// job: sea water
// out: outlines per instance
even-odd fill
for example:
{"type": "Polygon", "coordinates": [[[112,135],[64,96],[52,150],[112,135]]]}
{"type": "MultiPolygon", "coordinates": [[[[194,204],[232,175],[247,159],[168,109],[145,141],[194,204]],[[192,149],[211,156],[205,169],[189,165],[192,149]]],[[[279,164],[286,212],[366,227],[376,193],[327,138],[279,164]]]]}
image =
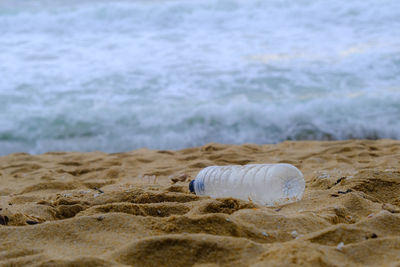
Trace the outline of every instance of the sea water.
{"type": "Polygon", "coordinates": [[[229,143],[274,143],[286,140],[332,140],[352,138],[400,138],[400,0],[338,0],[334,1],[316,0],[148,0],[144,1],[126,0],[0,0],[0,155],[16,152],[42,153],[48,151],[89,151],[100,150],[110,152],[125,151],[141,147],[160,149],[177,149],[214,142],[229,143]]]}

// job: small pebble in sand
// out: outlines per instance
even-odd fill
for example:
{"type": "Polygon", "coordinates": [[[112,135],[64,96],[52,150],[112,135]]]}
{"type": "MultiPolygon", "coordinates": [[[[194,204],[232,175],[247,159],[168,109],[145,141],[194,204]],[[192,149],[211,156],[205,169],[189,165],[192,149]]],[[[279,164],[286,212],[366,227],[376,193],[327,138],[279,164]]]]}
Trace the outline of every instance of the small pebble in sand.
{"type": "Polygon", "coordinates": [[[344,244],[345,243],[341,242],[337,245],[336,249],[340,251],[343,249],[344,245],[344,244]]]}
{"type": "Polygon", "coordinates": [[[292,237],[294,238],[298,237],[298,235],[297,231],[292,231],[291,234],[292,237]]]}
{"type": "Polygon", "coordinates": [[[103,192],[104,194],[104,191],[96,187],[92,188],[102,194],[103,192]]]}
{"type": "Polygon", "coordinates": [[[187,174],[183,173],[184,174],[180,174],[176,176],[172,176],[172,178],[170,175],[170,179],[173,183],[182,182],[186,181],[186,180],[189,176],[187,174]]]}
{"type": "Polygon", "coordinates": [[[262,232],[262,235],[266,237],[270,236],[265,232],[262,232]]]}
{"type": "Polygon", "coordinates": [[[322,172],[318,177],[319,179],[323,179],[330,178],[330,175],[328,173],[324,172],[322,172]]]}
{"type": "Polygon", "coordinates": [[[347,177],[342,177],[338,179],[334,184],[334,185],[341,184],[343,183],[346,178],[347,177]]]}

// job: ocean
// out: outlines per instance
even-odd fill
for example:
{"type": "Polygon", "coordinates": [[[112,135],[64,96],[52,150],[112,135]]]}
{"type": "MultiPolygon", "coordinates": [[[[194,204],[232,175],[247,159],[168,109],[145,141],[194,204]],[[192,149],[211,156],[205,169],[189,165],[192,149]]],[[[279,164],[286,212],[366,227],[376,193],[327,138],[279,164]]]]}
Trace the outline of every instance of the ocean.
{"type": "Polygon", "coordinates": [[[15,152],[42,153],[49,151],[92,151],[119,152],[144,147],[155,149],[179,149],[213,142],[239,144],[244,143],[275,143],[287,140],[337,140],[353,138],[373,139],[384,138],[400,139],[400,0],[296,0],[149,0],[145,1],[125,0],[0,0],[0,156],[15,152]]]}

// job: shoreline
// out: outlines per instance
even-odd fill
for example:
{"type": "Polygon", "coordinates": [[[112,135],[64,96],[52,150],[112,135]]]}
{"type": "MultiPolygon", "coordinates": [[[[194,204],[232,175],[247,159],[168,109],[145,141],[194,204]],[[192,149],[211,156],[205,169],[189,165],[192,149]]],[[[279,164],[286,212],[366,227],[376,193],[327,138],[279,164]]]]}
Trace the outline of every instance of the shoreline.
{"type": "Polygon", "coordinates": [[[233,145],[211,143],[204,146],[175,150],[160,150],[140,149],[122,153],[84,152],[50,152],[38,155],[18,153],[0,157],[0,239],[7,241],[0,245],[0,264],[30,265],[34,264],[66,266],[70,264],[109,266],[121,264],[143,266],[207,264],[247,266],[253,264],[320,266],[354,264],[378,265],[399,263],[400,229],[400,140],[354,140],[333,141],[286,141],[278,144],[258,145],[253,144],[233,145]],[[246,201],[195,196],[188,191],[188,184],[202,168],[212,165],[224,165],[281,162],[293,164],[303,172],[306,182],[306,189],[302,201],[275,207],[262,207],[246,201]],[[184,173],[188,178],[182,182],[184,173]]]}

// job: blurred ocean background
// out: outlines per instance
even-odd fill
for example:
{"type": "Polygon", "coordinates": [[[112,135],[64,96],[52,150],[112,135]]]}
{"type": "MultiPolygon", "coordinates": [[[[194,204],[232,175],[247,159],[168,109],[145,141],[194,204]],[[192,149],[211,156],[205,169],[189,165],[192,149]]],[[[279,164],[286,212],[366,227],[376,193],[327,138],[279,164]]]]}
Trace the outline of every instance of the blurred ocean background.
{"type": "Polygon", "coordinates": [[[142,0],[0,0],[0,155],[18,152],[40,153],[48,151],[90,151],[99,150],[109,152],[125,151],[143,147],[159,149],[178,149],[212,142],[229,143],[274,143],[286,140],[332,140],[354,138],[389,138],[400,139],[400,0],[295,0],[142,0]]]}

